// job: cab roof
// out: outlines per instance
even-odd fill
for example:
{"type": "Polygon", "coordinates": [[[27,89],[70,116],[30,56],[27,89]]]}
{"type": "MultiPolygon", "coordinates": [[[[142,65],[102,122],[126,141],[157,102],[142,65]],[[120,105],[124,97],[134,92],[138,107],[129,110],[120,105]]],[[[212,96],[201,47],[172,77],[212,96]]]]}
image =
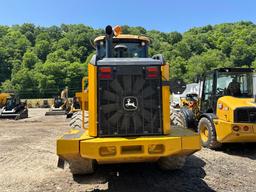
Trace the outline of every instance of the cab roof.
{"type": "MultiPolygon", "coordinates": [[[[134,40],[138,40],[143,41],[147,43],[151,42],[150,41],[149,38],[148,38],[144,36],[136,35],[125,34],[121,34],[117,36],[113,36],[113,39],[123,39],[134,40]]],[[[94,43],[99,42],[97,41],[101,41],[105,39],[105,36],[100,36],[96,38],[95,37],[94,43]]]]}
{"type": "Polygon", "coordinates": [[[222,72],[254,72],[254,69],[252,68],[218,68],[216,69],[215,70],[215,71],[222,72]]]}

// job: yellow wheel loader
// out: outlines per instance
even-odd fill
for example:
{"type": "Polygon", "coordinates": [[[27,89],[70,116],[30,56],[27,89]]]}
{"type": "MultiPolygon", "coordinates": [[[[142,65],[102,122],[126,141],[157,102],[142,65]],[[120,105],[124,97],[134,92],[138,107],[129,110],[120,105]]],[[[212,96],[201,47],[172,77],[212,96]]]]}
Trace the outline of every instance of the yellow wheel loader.
{"type": "Polygon", "coordinates": [[[149,38],[137,35],[129,35],[121,34],[121,29],[119,26],[114,28],[107,26],[105,36],[101,36],[95,39],[96,53],[88,65],[88,88],[82,91],[82,99],[81,114],[77,115],[73,123],[73,128],[57,140],[57,154],[59,157],[58,167],[64,167],[64,160],[68,162],[72,174],[88,174],[93,173],[96,164],[122,163],[135,162],[147,162],[145,161],[157,162],[161,168],[169,170],[181,168],[184,164],[187,156],[201,149],[200,139],[199,135],[191,130],[180,127],[170,127],[170,109],[169,100],[170,96],[169,79],[169,65],[165,63],[162,55],[157,55],[152,58],[148,57],[149,38]]]}
{"type": "Polygon", "coordinates": [[[245,142],[256,142],[256,85],[254,70],[249,68],[218,68],[206,74],[201,82],[199,99],[194,97],[187,99],[190,104],[182,108],[177,116],[178,120],[175,121],[178,125],[197,130],[201,137],[202,146],[214,149],[219,148],[222,143],[245,142]]]}
{"type": "Polygon", "coordinates": [[[16,95],[12,93],[0,93],[0,118],[12,118],[16,120],[26,118],[28,117],[28,111],[27,106],[25,102],[21,102],[20,98],[16,95]]]}

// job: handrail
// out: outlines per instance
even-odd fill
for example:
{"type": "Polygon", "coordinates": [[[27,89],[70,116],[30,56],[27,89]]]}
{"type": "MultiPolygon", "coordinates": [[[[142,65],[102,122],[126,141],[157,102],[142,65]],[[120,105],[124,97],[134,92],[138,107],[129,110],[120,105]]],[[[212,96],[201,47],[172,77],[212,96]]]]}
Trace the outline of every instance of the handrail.
{"type": "Polygon", "coordinates": [[[84,116],[85,102],[84,93],[85,81],[87,80],[88,82],[88,77],[86,76],[85,75],[82,79],[82,128],[85,129],[84,124],[84,116]]]}

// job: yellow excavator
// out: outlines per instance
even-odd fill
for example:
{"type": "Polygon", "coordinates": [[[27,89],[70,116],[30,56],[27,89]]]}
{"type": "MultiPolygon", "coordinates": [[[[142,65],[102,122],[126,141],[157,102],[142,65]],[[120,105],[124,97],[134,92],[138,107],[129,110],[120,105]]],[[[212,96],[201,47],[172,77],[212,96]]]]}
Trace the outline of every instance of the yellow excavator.
{"type": "Polygon", "coordinates": [[[170,96],[169,65],[165,61],[162,55],[156,55],[151,58],[148,54],[149,39],[143,36],[122,34],[119,26],[114,28],[107,26],[105,30],[105,35],[98,37],[94,40],[96,52],[88,65],[88,77],[83,78],[88,80],[88,88],[82,91],[81,99],[82,97],[81,115],[76,115],[73,127],[61,137],[57,141],[57,154],[59,157],[58,167],[64,167],[64,161],[68,162],[72,174],[89,174],[94,172],[95,165],[100,164],[118,163],[139,162],[157,162],[162,169],[170,170],[182,168],[186,160],[186,157],[201,149],[201,145],[199,135],[191,130],[176,126],[171,127],[170,122],[170,109],[169,100],[170,96]]]}
{"type": "Polygon", "coordinates": [[[214,149],[219,148],[223,143],[246,142],[256,142],[256,79],[254,69],[248,68],[219,68],[205,74],[200,84],[200,92],[198,98],[194,95],[187,95],[187,105],[184,105],[176,115],[175,124],[185,127],[193,129],[198,131],[201,137],[202,146],[214,149]]]}
{"type": "Polygon", "coordinates": [[[0,93],[0,118],[12,118],[16,120],[26,118],[28,117],[28,111],[27,107],[26,102],[21,102],[20,98],[15,94],[13,93],[0,93]]]}

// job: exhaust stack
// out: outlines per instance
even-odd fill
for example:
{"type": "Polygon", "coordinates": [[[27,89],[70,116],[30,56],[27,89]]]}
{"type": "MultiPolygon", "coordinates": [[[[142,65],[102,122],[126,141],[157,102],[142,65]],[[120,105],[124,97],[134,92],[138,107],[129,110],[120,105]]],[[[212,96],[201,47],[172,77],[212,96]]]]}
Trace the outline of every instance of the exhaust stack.
{"type": "Polygon", "coordinates": [[[114,32],[113,31],[112,26],[108,25],[107,27],[106,25],[105,31],[105,35],[106,35],[105,39],[106,43],[106,58],[108,58],[112,57],[112,45],[114,32]]]}

